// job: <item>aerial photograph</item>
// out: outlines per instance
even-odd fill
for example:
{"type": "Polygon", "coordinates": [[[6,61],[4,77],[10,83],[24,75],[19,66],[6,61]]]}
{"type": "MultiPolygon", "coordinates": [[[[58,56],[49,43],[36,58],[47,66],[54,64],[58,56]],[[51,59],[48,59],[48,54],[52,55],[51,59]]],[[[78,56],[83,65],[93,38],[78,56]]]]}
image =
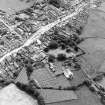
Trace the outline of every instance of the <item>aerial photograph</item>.
{"type": "Polygon", "coordinates": [[[0,105],[105,105],[105,0],[0,0],[0,105]]]}

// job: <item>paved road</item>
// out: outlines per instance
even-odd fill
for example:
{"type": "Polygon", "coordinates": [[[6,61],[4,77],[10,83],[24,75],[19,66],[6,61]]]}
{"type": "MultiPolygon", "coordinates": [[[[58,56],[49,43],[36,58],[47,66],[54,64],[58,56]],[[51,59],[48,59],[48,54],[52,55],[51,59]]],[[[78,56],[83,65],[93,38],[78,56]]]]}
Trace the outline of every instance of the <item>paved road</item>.
{"type": "Polygon", "coordinates": [[[33,36],[29,38],[24,44],[24,45],[14,50],[13,50],[5,55],[0,59],[0,62],[2,62],[6,57],[11,55],[12,54],[16,53],[17,52],[24,47],[29,45],[36,40],[43,34],[48,31],[52,28],[59,24],[59,23],[63,23],[62,22],[71,18],[76,15],[81,11],[82,11],[83,7],[87,5],[88,4],[81,4],[76,10],[76,11],[71,14],[69,14],[65,17],[57,20],[56,21],[45,26],[42,26],[37,32],[32,35],[33,36]]]}

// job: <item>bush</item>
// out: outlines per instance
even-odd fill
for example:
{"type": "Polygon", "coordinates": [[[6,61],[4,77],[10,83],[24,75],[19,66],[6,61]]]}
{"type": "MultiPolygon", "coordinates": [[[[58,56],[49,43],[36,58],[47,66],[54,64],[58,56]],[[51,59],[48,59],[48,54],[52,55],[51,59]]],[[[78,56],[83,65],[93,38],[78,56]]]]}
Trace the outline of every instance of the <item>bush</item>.
{"type": "Polygon", "coordinates": [[[90,85],[89,89],[91,92],[95,92],[95,88],[91,86],[90,85]]]}
{"type": "Polygon", "coordinates": [[[48,0],[48,3],[58,8],[60,8],[60,0],[48,0]]]}
{"type": "Polygon", "coordinates": [[[67,59],[65,54],[58,54],[57,56],[57,60],[60,61],[65,61],[67,59]]]}
{"type": "Polygon", "coordinates": [[[55,56],[53,55],[49,55],[48,59],[48,63],[49,62],[53,63],[55,60],[55,56]]]}
{"type": "Polygon", "coordinates": [[[103,78],[103,76],[101,75],[97,76],[92,80],[97,81],[101,81],[103,78]]]}
{"type": "Polygon", "coordinates": [[[49,45],[48,46],[49,49],[53,50],[58,48],[58,43],[55,41],[51,41],[49,45]]]}
{"type": "Polygon", "coordinates": [[[85,80],[83,84],[87,86],[88,87],[90,87],[92,83],[91,82],[91,81],[86,80],[86,82],[85,80]]]}

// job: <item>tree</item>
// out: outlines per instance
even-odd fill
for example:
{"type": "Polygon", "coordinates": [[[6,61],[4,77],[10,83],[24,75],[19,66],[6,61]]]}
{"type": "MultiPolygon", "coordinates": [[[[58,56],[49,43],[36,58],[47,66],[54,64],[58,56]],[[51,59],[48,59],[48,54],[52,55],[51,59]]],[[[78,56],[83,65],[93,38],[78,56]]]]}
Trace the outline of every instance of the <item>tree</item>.
{"type": "Polygon", "coordinates": [[[48,0],[48,3],[58,8],[60,8],[60,0],[48,0]]]}

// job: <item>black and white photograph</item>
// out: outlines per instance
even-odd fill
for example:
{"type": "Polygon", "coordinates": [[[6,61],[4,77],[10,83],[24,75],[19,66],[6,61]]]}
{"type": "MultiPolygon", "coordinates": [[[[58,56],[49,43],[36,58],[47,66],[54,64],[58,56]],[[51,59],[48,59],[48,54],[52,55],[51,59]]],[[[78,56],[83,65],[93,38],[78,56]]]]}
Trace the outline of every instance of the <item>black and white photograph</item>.
{"type": "Polygon", "coordinates": [[[0,105],[105,105],[105,0],[0,0],[0,105]]]}

